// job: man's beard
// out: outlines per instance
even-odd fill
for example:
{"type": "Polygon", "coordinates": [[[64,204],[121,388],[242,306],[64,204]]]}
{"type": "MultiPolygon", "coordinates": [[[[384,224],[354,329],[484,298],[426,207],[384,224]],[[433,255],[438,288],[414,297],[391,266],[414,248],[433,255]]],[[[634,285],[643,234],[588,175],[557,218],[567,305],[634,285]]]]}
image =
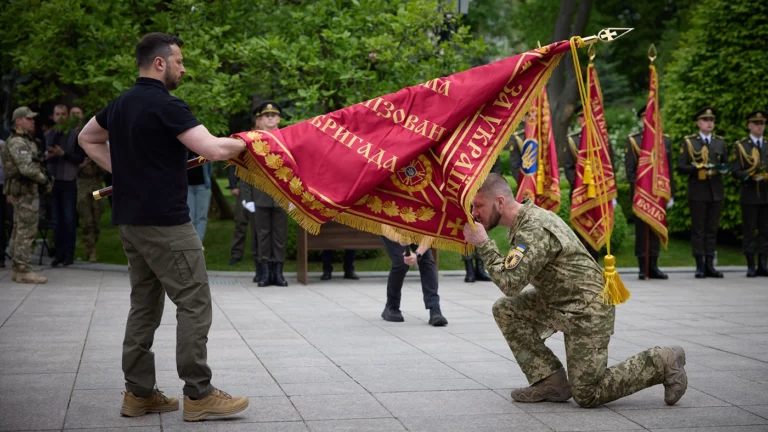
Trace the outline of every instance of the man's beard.
{"type": "Polygon", "coordinates": [[[164,83],[167,89],[170,90],[174,90],[178,88],[180,78],[175,80],[172,78],[170,69],[166,69],[164,75],[164,83]]]}
{"type": "Polygon", "coordinates": [[[501,218],[501,214],[497,210],[495,206],[493,206],[489,220],[488,226],[486,227],[486,231],[489,231],[495,228],[499,223],[501,218]]]}

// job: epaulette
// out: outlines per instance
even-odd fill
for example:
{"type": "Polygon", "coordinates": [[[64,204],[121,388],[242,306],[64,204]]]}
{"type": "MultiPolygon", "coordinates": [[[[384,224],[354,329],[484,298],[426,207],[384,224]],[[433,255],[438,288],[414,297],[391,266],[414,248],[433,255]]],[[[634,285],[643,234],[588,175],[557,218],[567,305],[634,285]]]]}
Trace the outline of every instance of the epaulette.
{"type": "Polygon", "coordinates": [[[570,134],[569,133],[568,137],[573,137],[581,134],[581,132],[578,132],[570,134]]]}
{"type": "Polygon", "coordinates": [[[725,139],[721,136],[713,134],[713,138],[715,138],[723,140],[725,139]]]}
{"type": "Polygon", "coordinates": [[[684,137],[686,138],[694,138],[698,137],[698,134],[694,134],[690,135],[684,137]]]}
{"type": "Polygon", "coordinates": [[[628,134],[627,137],[632,137],[642,135],[642,132],[636,132],[638,133],[628,134]]]}
{"type": "Polygon", "coordinates": [[[663,134],[664,137],[670,138],[671,137],[667,134],[663,134]]]}

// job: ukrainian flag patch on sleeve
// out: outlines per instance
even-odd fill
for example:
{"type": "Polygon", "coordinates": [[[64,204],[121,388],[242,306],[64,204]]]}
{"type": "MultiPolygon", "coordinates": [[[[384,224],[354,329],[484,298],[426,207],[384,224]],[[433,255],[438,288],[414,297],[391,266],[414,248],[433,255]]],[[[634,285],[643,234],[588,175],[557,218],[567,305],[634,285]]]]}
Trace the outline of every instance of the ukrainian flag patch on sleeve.
{"type": "Polygon", "coordinates": [[[511,249],[506,258],[504,264],[506,269],[510,270],[515,268],[519,264],[523,257],[528,247],[522,244],[518,244],[515,248],[511,249]]]}

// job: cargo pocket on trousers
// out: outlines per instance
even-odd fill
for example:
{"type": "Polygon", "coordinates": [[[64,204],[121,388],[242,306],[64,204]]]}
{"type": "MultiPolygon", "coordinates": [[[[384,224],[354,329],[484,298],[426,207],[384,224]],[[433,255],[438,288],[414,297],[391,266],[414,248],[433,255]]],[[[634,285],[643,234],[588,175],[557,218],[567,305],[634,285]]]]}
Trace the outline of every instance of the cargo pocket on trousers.
{"type": "Polygon", "coordinates": [[[170,248],[173,254],[176,268],[182,283],[187,284],[191,282],[207,282],[207,275],[201,240],[197,237],[174,241],[170,243],[170,248]]]}

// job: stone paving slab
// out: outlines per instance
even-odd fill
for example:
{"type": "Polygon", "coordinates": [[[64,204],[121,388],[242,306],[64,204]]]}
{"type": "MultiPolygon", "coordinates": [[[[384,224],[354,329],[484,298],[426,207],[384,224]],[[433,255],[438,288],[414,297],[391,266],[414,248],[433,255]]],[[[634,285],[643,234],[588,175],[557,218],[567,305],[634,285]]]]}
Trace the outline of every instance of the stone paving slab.
{"type": "MultiPolygon", "coordinates": [[[[250,396],[250,408],[238,416],[192,424],[183,422],[181,411],[130,419],[118,416],[124,385],[121,368],[121,346],[129,304],[129,281],[124,267],[81,264],[65,269],[44,269],[50,283],[39,286],[13,284],[7,270],[0,271],[0,431],[274,431],[283,432],[306,431],[699,431],[752,432],[768,430],[768,282],[764,278],[746,279],[741,268],[727,269],[725,279],[694,280],[691,269],[673,269],[669,281],[638,281],[630,268],[621,274],[633,297],[617,309],[616,332],[609,347],[609,365],[654,345],[678,344],[686,348],[690,391],[672,408],[664,403],[661,385],[594,409],[582,409],[571,400],[565,403],[521,404],[510,401],[510,389],[528,384],[493,320],[490,307],[502,294],[490,283],[465,284],[461,272],[441,272],[440,281],[441,306],[450,324],[440,329],[429,326],[416,271],[409,274],[404,287],[402,309],[406,322],[388,323],[379,318],[385,302],[386,274],[372,272],[358,281],[338,280],[319,282],[319,275],[310,275],[310,285],[304,286],[289,275],[290,287],[257,288],[247,273],[210,272],[214,319],[207,349],[216,385],[233,394],[250,396]]],[[[180,397],[183,383],[177,376],[175,361],[175,307],[167,300],[154,345],[158,385],[169,395],[180,397]]],[[[554,334],[546,343],[566,364],[562,334],[554,334]]]]}

